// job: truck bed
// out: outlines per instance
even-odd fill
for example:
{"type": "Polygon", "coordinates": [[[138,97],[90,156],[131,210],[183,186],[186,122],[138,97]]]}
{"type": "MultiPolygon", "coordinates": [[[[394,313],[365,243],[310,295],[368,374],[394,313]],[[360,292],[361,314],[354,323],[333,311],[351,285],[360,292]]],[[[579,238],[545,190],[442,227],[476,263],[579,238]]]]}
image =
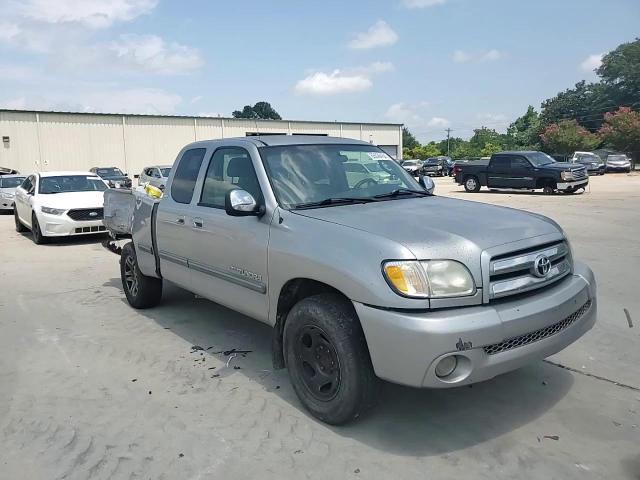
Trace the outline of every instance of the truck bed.
{"type": "Polygon", "coordinates": [[[153,204],[159,201],[150,197],[142,190],[116,189],[110,189],[104,192],[104,224],[112,237],[117,238],[131,237],[133,233],[134,212],[142,207],[142,205],[153,204]]]}

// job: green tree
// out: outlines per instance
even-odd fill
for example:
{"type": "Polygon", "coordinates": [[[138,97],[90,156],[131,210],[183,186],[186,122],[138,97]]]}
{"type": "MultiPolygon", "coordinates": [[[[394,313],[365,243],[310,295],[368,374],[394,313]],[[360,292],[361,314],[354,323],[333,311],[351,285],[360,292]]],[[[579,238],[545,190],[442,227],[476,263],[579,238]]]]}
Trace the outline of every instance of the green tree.
{"type": "Polygon", "coordinates": [[[410,150],[416,147],[420,146],[420,144],[415,137],[409,130],[407,127],[402,127],[402,137],[403,148],[406,148],[410,150]]]}
{"type": "Polygon", "coordinates": [[[497,133],[494,129],[490,129],[485,127],[483,127],[474,130],[474,135],[470,138],[469,143],[472,148],[479,154],[488,142],[495,145],[501,145],[501,135],[497,133]]]}
{"type": "Polygon", "coordinates": [[[581,81],[576,84],[574,88],[559,93],[554,97],[543,102],[540,120],[543,127],[564,120],[573,119],[591,131],[596,131],[602,123],[604,113],[611,106],[613,101],[607,88],[602,83],[588,83],[581,81]]]}
{"type": "Polygon", "coordinates": [[[518,150],[540,150],[540,142],[541,124],[539,115],[532,106],[529,106],[526,113],[522,116],[516,119],[508,128],[506,137],[506,148],[518,150]]]}
{"type": "Polygon", "coordinates": [[[282,118],[272,106],[267,102],[262,101],[257,103],[253,106],[247,105],[244,106],[242,111],[237,110],[231,113],[234,118],[253,119],[264,119],[281,120],[282,118]]]}
{"type": "Polygon", "coordinates": [[[634,168],[640,154],[640,114],[628,107],[622,107],[615,112],[610,112],[605,115],[604,124],[599,132],[600,135],[605,144],[625,153],[632,153],[634,161],[634,168]]]}
{"type": "Polygon", "coordinates": [[[620,45],[615,49],[607,54],[603,57],[601,66],[596,69],[596,73],[602,78],[602,82],[606,88],[607,94],[616,105],[625,105],[640,108],[640,38],[636,38],[633,42],[625,43],[620,45]]]}
{"type": "Polygon", "coordinates": [[[503,150],[499,145],[496,145],[492,143],[486,143],[484,147],[481,150],[481,156],[490,156],[494,154],[503,150]]]}
{"type": "Polygon", "coordinates": [[[553,124],[546,127],[541,135],[541,138],[547,152],[567,155],[577,151],[584,150],[589,151],[598,146],[601,142],[599,137],[578,124],[577,120],[563,120],[557,123],[553,124]]]}

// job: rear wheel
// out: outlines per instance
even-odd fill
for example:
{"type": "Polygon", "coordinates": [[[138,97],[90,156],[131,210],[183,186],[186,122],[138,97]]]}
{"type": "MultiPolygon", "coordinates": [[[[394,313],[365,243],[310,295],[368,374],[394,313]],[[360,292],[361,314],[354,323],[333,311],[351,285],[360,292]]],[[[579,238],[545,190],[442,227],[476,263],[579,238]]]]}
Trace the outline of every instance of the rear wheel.
{"type": "Polygon", "coordinates": [[[480,189],[480,184],[478,178],[474,176],[469,176],[465,178],[464,183],[464,187],[467,192],[471,192],[475,193],[479,191],[480,189]]]}
{"type": "Polygon", "coordinates": [[[32,215],[32,222],[31,227],[32,237],[35,244],[40,245],[46,243],[48,239],[42,232],[38,221],[35,212],[32,215]]]}
{"type": "Polygon", "coordinates": [[[28,230],[22,223],[19,218],[18,214],[17,209],[14,204],[14,215],[15,227],[17,232],[20,233],[26,232],[28,230]]]}
{"type": "Polygon", "coordinates": [[[284,350],[286,362],[293,388],[302,403],[315,417],[329,424],[340,425],[357,418],[375,404],[379,383],[372,366],[364,334],[353,307],[349,301],[337,294],[320,294],[303,299],[297,303],[288,314],[284,329],[284,350]]]}
{"type": "Polygon", "coordinates": [[[143,275],[138,266],[136,253],[132,242],[128,242],[122,249],[120,264],[121,270],[121,278],[126,297],[131,306],[138,309],[143,309],[155,306],[160,302],[162,295],[162,280],[157,278],[143,275]]]}

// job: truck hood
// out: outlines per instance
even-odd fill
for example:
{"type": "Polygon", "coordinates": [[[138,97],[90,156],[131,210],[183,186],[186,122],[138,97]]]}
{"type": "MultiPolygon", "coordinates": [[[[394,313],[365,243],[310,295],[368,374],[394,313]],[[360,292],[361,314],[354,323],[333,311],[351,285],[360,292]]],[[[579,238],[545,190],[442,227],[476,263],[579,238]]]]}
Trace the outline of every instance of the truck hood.
{"type": "Polygon", "coordinates": [[[98,208],[102,208],[104,203],[104,192],[94,191],[88,191],[86,192],[73,192],[50,194],[41,194],[37,196],[37,204],[40,206],[44,206],[53,208],[66,209],[98,208]]]}
{"type": "Polygon", "coordinates": [[[585,167],[582,165],[577,165],[573,163],[565,162],[557,162],[555,163],[547,164],[538,168],[551,169],[561,171],[573,170],[585,167]]]}
{"type": "Polygon", "coordinates": [[[562,233],[561,229],[551,220],[542,216],[514,209],[469,201],[434,196],[409,199],[392,200],[375,203],[348,205],[295,211],[300,215],[353,228],[390,239],[407,247],[419,259],[437,258],[459,258],[462,253],[478,258],[481,251],[497,246],[542,235],[562,233]]]}

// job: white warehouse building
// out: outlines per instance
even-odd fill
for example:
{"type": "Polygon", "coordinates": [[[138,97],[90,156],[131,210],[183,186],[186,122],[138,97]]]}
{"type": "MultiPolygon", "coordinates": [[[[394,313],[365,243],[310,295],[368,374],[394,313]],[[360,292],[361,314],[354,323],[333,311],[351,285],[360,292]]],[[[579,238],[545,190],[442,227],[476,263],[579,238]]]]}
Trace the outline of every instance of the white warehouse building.
{"type": "Polygon", "coordinates": [[[24,173],[61,170],[87,170],[93,167],[116,166],[131,176],[138,175],[145,166],[172,164],[177,154],[185,144],[199,140],[249,136],[259,134],[281,134],[292,135],[307,134],[326,135],[367,141],[379,146],[393,157],[400,160],[402,153],[402,125],[398,124],[272,120],[252,120],[231,118],[117,114],[77,113],[34,111],[0,110],[0,134],[2,141],[0,148],[0,166],[14,169],[24,173]]]}

